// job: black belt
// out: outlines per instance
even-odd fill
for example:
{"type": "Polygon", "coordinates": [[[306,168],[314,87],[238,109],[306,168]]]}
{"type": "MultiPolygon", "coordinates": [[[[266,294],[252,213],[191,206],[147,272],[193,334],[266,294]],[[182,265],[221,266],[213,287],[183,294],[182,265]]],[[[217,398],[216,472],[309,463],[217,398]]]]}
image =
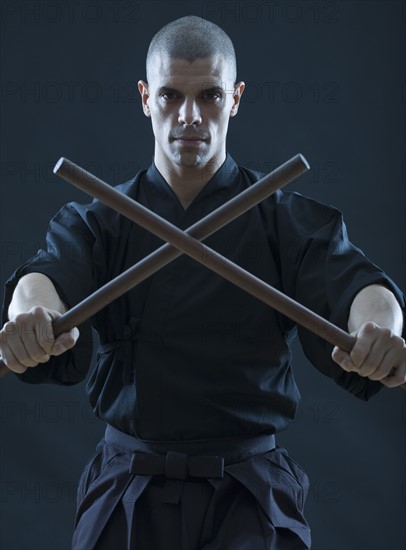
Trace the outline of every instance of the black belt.
{"type": "Polygon", "coordinates": [[[189,456],[183,453],[168,451],[165,456],[134,453],[130,468],[130,473],[141,475],[164,475],[169,478],[180,479],[184,480],[188,477],[209,477],[222,478],[224,473],[224,458],[216,456],[189,456]]]}
{"type": "MultiPolygon", "coordinates": [[[[275,437],[271,435],[265,435],[249,437],[225,438],[214,440],[171,441],[152,441],[142,440],[124,433],[108,425],[105,434],[105,442],[132,454],[129,474],[150,476],[159,475],[165,476],[168,480],[176,480],[183,481],[189,477],[222,478],[224,474],[224,465],[242,461],[254,455],[268,452],[275,448],[275,437]]],[[[179,500],[183,484],[178,484],[178,490],[174,490],[175,486],[171,483],[167,483],[167,490],[165,490],[164,501],[173,503],[179,500]]]]}

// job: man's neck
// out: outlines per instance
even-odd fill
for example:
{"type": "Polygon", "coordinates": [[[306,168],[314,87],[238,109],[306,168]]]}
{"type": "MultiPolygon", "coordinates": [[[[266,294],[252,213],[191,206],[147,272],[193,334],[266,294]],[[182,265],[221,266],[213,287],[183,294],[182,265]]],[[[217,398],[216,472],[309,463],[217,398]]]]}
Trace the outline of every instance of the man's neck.
{"type": "Polygon", "coordinates": [[[178,198],[184,209],[186,209],[207,183],[214,175],[223,163],[225,159],[225,154],[223,158],[219,158],[201,167],[188,167],[172,165],[168,166],[168,164],[159,160],[156,156],[154,160],[157,168],[161,174],[178,198]]]}

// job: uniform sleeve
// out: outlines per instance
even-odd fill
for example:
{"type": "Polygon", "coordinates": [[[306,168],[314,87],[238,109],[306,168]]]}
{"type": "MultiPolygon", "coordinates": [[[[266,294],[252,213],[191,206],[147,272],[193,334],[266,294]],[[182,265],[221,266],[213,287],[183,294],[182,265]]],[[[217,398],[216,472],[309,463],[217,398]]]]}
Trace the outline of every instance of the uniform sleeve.
{"type": "MultiPolygon", "coordinates": [[[[46,246],[17,270],[6,283],[2,315],[3,324],[8,320],[7,313],[15,287],[22,276],[32,272],[42,273],[50,278],[63,302],[70,308],[79,302],[101,285],[105,264],[102,243],[102,233],[95,217],[86,206],[70,203],[61,209],[50,223],[46,238],[46,246]]],[[[80,336],[75,347],[58,357],[53,357],[46,363],[33,368],[18,376],[21,380],[31,383],[55,383],[68,385],[78,383],[86,376],[92,355],[92,332],[90,322],[80,325],[80,336]]]]}
{"type": "MultiPolygon", "coordinates": [[[[362,251],[349,241],[345,225],[341,213],[337,210],[297,194],[290,194],[284,201],[278,220],[278,231],[282,245],[280,249],[283,287],[285,292],[301,303],[346,331],[350,307],[357,293],[366,286],[373,284],[381,284],[386,286],[393,292],[405,314],[405,302],[403,294],[389,276],[367,258],[362,251]]],[[[372,381],[355,373],[347,373],[331,360],[332,345],[305,329],[298,326],[298,333],[305,355],[319,371],[335,380],[337,384],[361,399],[367,400],[384,387],[380,382],[372,381]]]]}

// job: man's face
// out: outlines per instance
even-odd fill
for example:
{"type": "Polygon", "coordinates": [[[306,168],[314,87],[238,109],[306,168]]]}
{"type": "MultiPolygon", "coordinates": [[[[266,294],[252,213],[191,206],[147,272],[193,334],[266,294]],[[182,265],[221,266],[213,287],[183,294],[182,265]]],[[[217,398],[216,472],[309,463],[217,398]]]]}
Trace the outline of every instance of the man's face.
{"type": "Polygon", "coordinates": [[[150,66],[148,84],[140,80],[138,85],[142,100],[144,113],[151,118],[153,131],[155,138],[155,162],[158,167],[164,163],[166,167],[200,168],[211,163],[218,164],[223,162],[225,157],[225,143],[229,119],[237,113],[240,98],[244,88],[244,83],[234,84],[230,67],[221,55],[196,60],[191,63],[186,60],[155,55],[150,66]]]}

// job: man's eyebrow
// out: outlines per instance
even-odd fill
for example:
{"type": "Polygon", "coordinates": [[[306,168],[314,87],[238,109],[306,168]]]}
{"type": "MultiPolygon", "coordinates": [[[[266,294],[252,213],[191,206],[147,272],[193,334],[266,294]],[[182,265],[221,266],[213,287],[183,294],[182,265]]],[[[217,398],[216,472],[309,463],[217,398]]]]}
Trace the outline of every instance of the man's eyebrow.
{"type": "MultiPolygon", "coordinates": [[[[201,87],[201,91],[207,93],[224,93],[225,89],[221,86],[217,85],[205,84],[203,83],[201,87]]],[[[177,90],[177,89],[167,86],[161,86],[158,90],[158,94],[173,93],[178,93],[176,94],[182,93],[177,90]]]]}
{"type": "Polygon", "coordinates": [[[179,91],[173,88],[166,86],[162,86],[158,89],[158,93],[160,94],[167,93],[179,93],[179,91]]]}
{"type": "Polygon", "coordinates": [[[202,87],[202,91],[210,93],[224,93],[225,89],[221,86],[217,85],[211,86],[213,85],[208,85],[206,88],[204,84],[202,87]]]}

